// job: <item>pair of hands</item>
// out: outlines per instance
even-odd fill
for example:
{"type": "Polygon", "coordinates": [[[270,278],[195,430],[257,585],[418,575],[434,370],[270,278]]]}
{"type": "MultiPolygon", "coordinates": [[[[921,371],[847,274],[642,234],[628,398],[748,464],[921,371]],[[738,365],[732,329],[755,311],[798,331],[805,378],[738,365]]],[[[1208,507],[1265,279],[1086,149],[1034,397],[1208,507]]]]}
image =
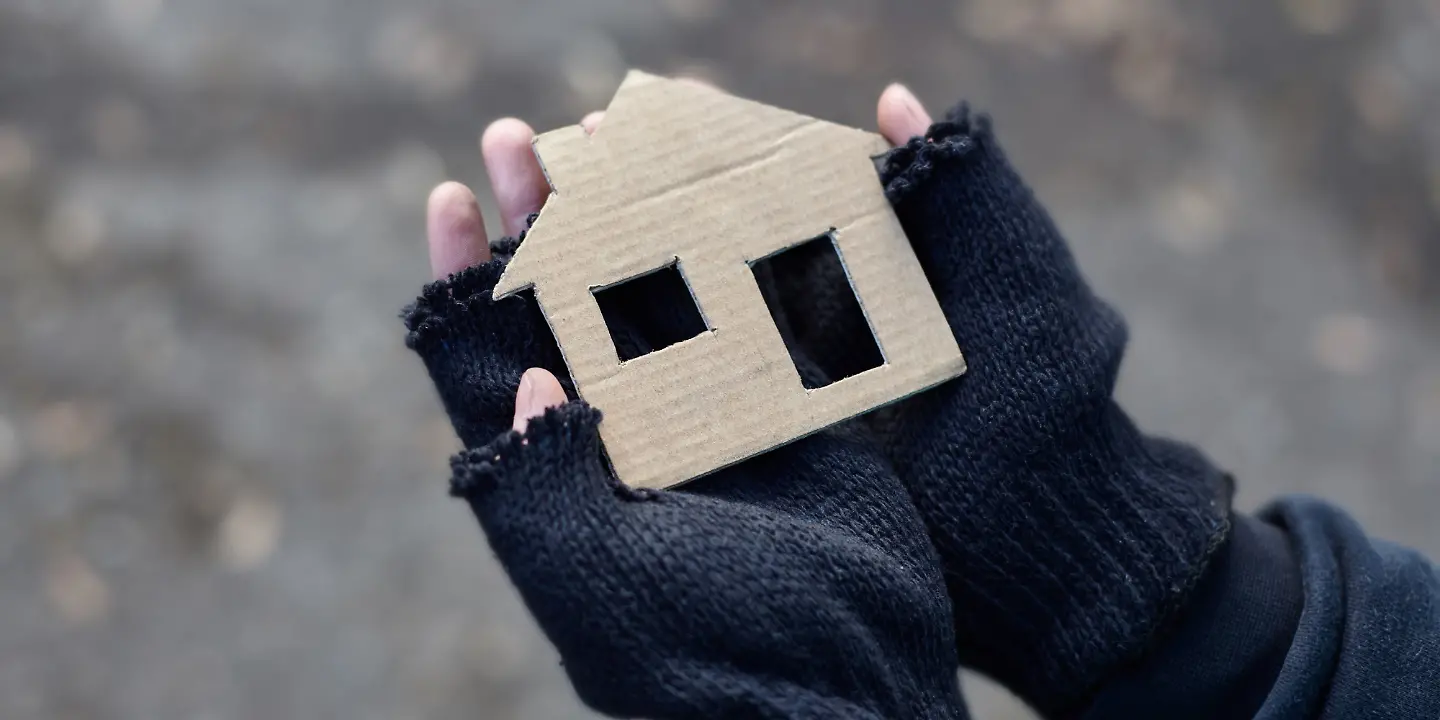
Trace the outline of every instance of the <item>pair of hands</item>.
{"type": "MultiPolygon", "coordinates": [[[[1126,337],[1121,318],[1091,294],[1054,224],[1009,165],[984,120],[960,111],[935,124],[909,90],[893,85],[879,99],[879,130],[895,145],[880,177],[971,368],[966,376],[859,421],[847,423],[671,491],[635,491],[619,485],[602,461],[596,411],[566,398],[563,361],[533,299],[490,297],[516,240],[488,243],[473,192],[453,182],[434,189],[427,210],[430,258],[437,279],[407,312],[408,343],[422,356],[466,450],[454,458],[453,493],[469,502],[501,562],[560,655],[581,699],[603,713],[634,717],[964,718],[956,673],[961,662],[991,675],[1043,712],[1060,716],[1080,709],[1106,679],[1145,650],[1184,601],[1228,531],[1227,489],[1220,475],[1192,450],[1142,436],[1111,398],[1126,337]]],[[[506,232],[520,236],[550,193],[530,147],[533,131],[518,120],[501,120],[486,130],[481,147],[506,232]]],[[[802,373],[825,373],[835,351],[799,334],[827,325],[815,308],[795,307],[782,319],[812,355],[796,359],[802,373]]]]}

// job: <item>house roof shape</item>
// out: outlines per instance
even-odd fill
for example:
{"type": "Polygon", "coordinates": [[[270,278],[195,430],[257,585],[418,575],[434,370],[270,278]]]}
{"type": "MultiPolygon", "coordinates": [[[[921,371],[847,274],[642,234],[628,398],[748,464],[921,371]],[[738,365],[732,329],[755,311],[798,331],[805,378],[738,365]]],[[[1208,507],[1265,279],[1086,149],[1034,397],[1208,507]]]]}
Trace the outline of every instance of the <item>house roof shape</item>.
{"type": "Polygon", "coordinates": [[[531,287],[558,342],[580,396],[605,413],[600,434],[619,478],[634,486],[667,487],[724,467],[963,373],[964,360],[879,183],[872,158],[889,149],[881,136],[735,97],[705,85],[631,71],[592,136],[576,125],[540,135],[533,144],[553,192],[493,291],[497,299],[531,287]],[[883,366],[818,390],[806,390],[761,297],[749,264],[829,232],[886,362],[883,366]],[[593,292],[677,263],[709,329],[700,337],[621,363],[593,292]]]}
{"type": "MultiPolygon", "coordinates": [[[[708,215],[692,205],[714,197],[747,197],[734,187],[741,184],[764,185],[769,192],[797,193],[796,183],[806,180],[827,184],[823,172],[837,158],[879,155],[889,149],[881,136],[737,97],[696,81],[669,79],[632,69],[622,83],[592,136],[577,124],[539,135],[532,143],[553,192],[493,292],[497,299],[538,284],[551,274],[567,272],[567,262],[556,262],[556,255],[570,255],[578,242],[605,242],[621,229],[640,230],[665,216],[698,218],[708,215]],[[647,222],[636,221],[641,214],[651,219],[647,222]]],[[[712,222],[754,222],[733,215],[744,207],[717,208],[723,215],[704,218],[712,222]]]]}

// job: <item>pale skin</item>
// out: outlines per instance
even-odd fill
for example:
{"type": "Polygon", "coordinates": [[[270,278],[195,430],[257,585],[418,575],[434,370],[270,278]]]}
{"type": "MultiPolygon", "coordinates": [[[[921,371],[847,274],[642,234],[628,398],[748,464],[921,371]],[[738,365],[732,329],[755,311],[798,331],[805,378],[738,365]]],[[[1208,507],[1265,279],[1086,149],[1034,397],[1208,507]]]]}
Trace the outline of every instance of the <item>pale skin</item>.
{"type": "MultiPolygon", "coordinates": [[[[532,151],[533,129],[520,119],[506,118],[493,122],[482,135],[481,146],[483,159],[501,217],[504,234],[515,235],[524,229],[527,216],[540,210],[551,191],[532,151]]],[[[449,180],[433,189],[427,203],[427,235],[432,275],[438,279],[491,259],[487,233],[475,194],[463,184],[449,180]]],[[[901,145],[913,137],[925,133],[932,121],[927,111],[907,87],[894,83],[880,95],[877,111],[879,132],[893,145],[901,145]]],[[[556,377],[545,369],[531,368],[523,375],[517,393],[513,428],[523,433],[530,419],[568,401],[556,377]]],[[[587,114],[580,122],[587,132],[593,132],[603,119],[603,111],[587,114]]]]}

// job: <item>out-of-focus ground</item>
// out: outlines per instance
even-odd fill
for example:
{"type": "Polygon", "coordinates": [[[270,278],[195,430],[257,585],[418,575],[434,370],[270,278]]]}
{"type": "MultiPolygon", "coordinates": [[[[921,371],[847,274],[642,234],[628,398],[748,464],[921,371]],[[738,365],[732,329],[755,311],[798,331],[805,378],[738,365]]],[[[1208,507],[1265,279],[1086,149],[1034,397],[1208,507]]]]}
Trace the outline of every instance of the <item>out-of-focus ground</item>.
{"type": "MultiPolygon", "coordinates": [[[[445,459],[455,442],[419,364],[404,351],[396,311],[427,278],[420,207],[430,185],[448,176],[484,185],[476,138],[489,119],[516,113],[547,129],[602,105],[627,66],[702,75],[742,94],[840,121],[871,126],[874,98],[886,81],[904,78],[938,109],[963,95],[992,112],[1012,156],[1068,231],[1090,279],[1130,317],[1134,341],[1123,375],[1122,398],[1146,427],[1195,441],[1238,475],[1244,508],[1283,492],[1315,493],[1348,507],[1374,532],[1440,555],[1440,4],[1437,0],[908,0],[902,3],[685,0],[3,0],[0,4],[0,718],[550,718],[587,717],[464,508],[445,497],[445,459]]],[[[977,683],[971,697],[980,718],[1027,717],[1001,692],[977,683]]]]}

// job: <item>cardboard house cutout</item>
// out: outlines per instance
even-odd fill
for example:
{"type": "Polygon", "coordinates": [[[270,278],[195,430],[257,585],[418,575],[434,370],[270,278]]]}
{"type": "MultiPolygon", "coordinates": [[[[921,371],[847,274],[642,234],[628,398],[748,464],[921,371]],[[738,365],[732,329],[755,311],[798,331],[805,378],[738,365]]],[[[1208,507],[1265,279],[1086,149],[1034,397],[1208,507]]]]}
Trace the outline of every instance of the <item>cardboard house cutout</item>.
{"type": "Polygon", "coordinates": [[[580,396],[604,413],[600,437],[619,479],[633,487],[669,487],[720,469],[958,376],[966,370],[961,352],[880,184],[873,158],[889,149],[882,137],[738,98],[699,84],[630,72],[593,136],[576,126],[540,135],[533,145],[554,191],[495,289],[496,299],[531,288],[556,338],[580,396]],[[818,389],[806,389],[757,284],[751,264],[828,233],[884,359],[880,366],[818,389]],[[678,271],[697,304],[705,328],[698,336],[622,363],[596,297],[598,291],[665,269],[678,271]]]}

